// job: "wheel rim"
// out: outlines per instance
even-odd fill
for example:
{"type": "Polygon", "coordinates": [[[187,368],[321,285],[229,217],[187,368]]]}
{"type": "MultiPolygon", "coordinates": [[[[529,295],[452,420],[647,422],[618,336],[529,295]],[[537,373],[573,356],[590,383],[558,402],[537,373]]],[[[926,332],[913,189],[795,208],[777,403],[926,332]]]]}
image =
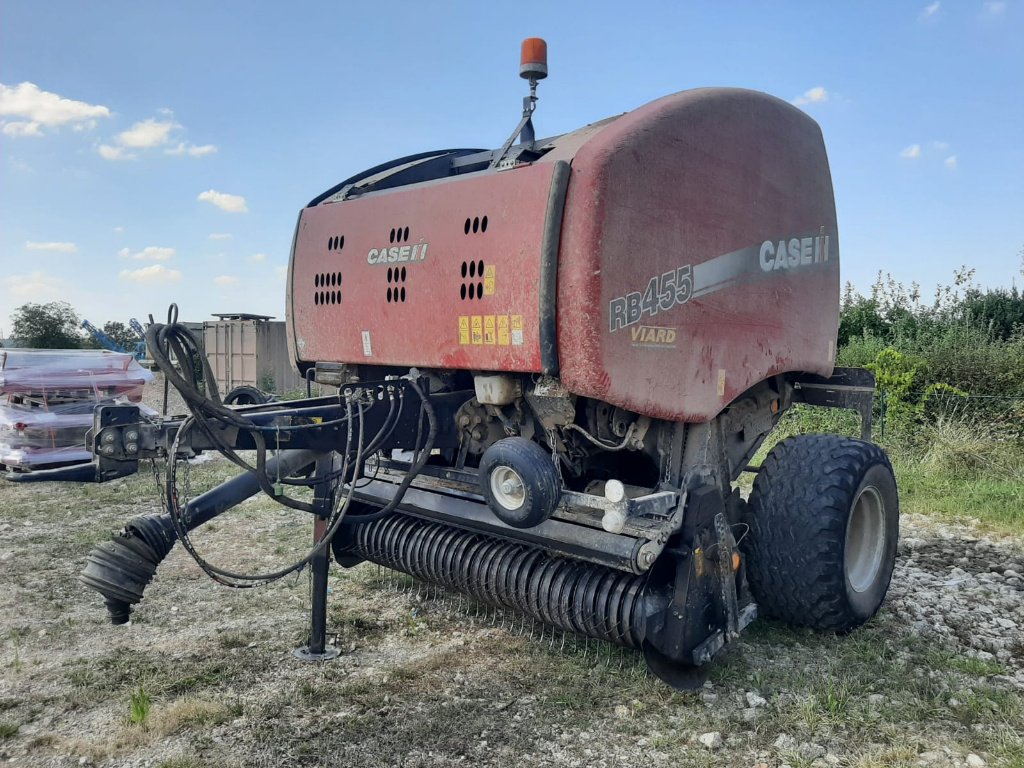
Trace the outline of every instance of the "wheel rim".
{"type": "Polygon", "coordinates": [[[878,490],[873,486],[865,486],[855,501],[847,525],[844,566],[847,580],[853,590],[859,593],[867,591],[875,581],[882,564],[885,546],[884,519],[884,504],[878,490]]]}
{"type": "Polygon", "coordinates": [[[495,501],[507,510],[515,510],[521,507],[525,502],[526,495],[522,477],[512,468],[505,466],[498,466],[490,474],[490,488],[495,501]]]}

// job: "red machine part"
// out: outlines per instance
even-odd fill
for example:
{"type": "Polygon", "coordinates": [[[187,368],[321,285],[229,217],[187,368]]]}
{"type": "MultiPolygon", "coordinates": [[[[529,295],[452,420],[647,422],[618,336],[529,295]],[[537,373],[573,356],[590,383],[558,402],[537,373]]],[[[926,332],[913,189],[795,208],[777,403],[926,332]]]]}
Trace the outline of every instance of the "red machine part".
{"type": "Polygon", "coordinates": [[[553,166],[547,162],[500,172],[389,192],[306,209],[300,218],[291,275],[290,316],[299,360],[467,369],[539,371],[539,261],[537,257],[553,166]]]}
{"type": "Polygon", "coordinates": [[[558,277],[558,347],[562,381],[570,391],[655,417],[700,423],[711,418],[747,388],[775,374],[796,370],[831,376],[838,326],[839,265],[837,229],[830,173],[820,128],[805,113],[771,96],[737,89],[700,89],[661,98],[614,121],[582,146],[574,158],[564,215],[558,277]],[[610,317],[625,301],[634,312],[624,319],[610,317]],[[642,315],[634,320],[638,300],[642,315]],[[786,249],[780,262],[779,241],[786,249]]]}
{"type": "Polygon", "coordinates": [[[620,117],[567,134],[536,148],[545,154],[530,164],[442,179],[306,208],[300,216],[290,274],[289,311],[296,360],[528,373],[542,372],[541,256],[556,161],[572,162],[557,256],[557,365],[568,390],[657,418],[705,422],[751,385],[782,372],[832,373],[838,321],[838,240],[831,180],[820,128],[805,113],[771,96],[739,89],[701,89],[667,96],[620,117]]]}

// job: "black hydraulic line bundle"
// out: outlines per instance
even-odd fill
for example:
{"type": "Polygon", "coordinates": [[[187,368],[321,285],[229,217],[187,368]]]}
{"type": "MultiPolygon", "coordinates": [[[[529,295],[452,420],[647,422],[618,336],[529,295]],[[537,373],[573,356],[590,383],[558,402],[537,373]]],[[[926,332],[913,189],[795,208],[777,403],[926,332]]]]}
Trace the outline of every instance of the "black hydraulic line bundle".
{"type": "MultiPolygon", "coordinates": [[[[320,488],[353,482],[365,458],[381,449],[393,430],[404,406],[404,396],[396,410],[394,396],[389,398],[389,412],[380,429],[367,444],[364,432],[364,410],[375,406],[375,400],[363,401],[360,393],[338,393],[339,406],[344,405],[345,416],[332,421],[311,424],[265,425],[257,424],[243,413],[224,405],[212,369],[189,328],[177,322],[173,306],[167,324],[151,324],[147,330],[147,343],[156,364],[183,398],[191,414],[178,428],[168,457],[163,499],[176,537],[206,574],[219,583],[235,588],[248,588],[282,578],[303,568],[323,551],[343,524],[354,525],[375,521],[390,515],[399,505],[406,491],[428,460],[438,431],[437,418],[428,396],[414,376],[405,379],[420,399],[420,415],[412,465],[390,502],[377,512],[346,517],[352,498],[351,486],[337,495],[325,520],[325,532],[306,556],[286,567],[269,573],[255,574],[236,573],[209,563],[196,549],[189,536],[189,521],[185,519],[185,506],[180,503],[177,479],[177,460],[191,430],[199,429],[222,454],[256,479],[261,490],[283,506],[322,515],[324,508],[281,493],[282,485],[320,488]],[[321,429],[346,424],[346,436],[339,469],[315,473],[309,478],[270,478],[267,472],[267,433],[321,429]],[[224,437],[223,426],[233,427],[251,437],[256,453],[255,466],[246,461],[224,437]],[[353,418],[358,420],[358,433],[353,457],[353,418]],[[429,426],[425,439],[422,433],[423,415],[429,426]]],[[[282,403],[268,410],[288,410],[282,403]]]]}

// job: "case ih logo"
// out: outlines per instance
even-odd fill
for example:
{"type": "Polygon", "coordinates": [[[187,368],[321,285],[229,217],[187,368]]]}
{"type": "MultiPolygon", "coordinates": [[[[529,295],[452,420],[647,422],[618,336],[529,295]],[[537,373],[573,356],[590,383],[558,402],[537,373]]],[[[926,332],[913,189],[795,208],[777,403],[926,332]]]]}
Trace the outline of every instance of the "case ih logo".
{"type": "Polygon", "coordinates": [[[782,239],[777,242],[769,240],[764,241],[760,247],[759,260],[761,269],[765,272],[769,272],[781,269],[788,269],[829,261],[829,235],[820,235],[815,237],[791,238],[787,241],[782,239]]]}
{"type": "Polygon", "coordinates": [[[403,262],[423,261],[427,257],[428,243],[424,242],[413,245],[394,246],[377,249],[372,249],[368,252],[367,261],[370,265],[403,262]]]}

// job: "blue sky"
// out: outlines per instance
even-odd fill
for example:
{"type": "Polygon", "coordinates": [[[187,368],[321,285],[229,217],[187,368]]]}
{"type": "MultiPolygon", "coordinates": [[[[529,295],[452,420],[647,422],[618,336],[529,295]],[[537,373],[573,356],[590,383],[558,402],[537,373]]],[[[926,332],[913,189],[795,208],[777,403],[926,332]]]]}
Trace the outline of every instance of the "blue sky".
{"type": "Polygon", "coordinates": [[[839,215],[844,278],[866,291],[880,269],[929,289],[966,263],[984,286],[1020,284],[1024,238],[1024,4],[1013,0],[844,3],[459,3],[50,2],[1,0],[0,16],[0,335],[9,330],[10,311],[27,301],[66,300],[93,323],[164,314],[169,301],[178,301],[185,319],[201,319],[216,311],[248,311],[284,316],[284,269],[297,212],[308,200],[350,174],[396,156],[440,147],[500,145],[517,120],[526,85],[517,77],[519,41],[529,35],[548,39],[551,76],[539,86],[538,135],[559,133],[686,88],[718,84],[758,89],[801,104],[822,126],[830,156],[839,215]]]}

